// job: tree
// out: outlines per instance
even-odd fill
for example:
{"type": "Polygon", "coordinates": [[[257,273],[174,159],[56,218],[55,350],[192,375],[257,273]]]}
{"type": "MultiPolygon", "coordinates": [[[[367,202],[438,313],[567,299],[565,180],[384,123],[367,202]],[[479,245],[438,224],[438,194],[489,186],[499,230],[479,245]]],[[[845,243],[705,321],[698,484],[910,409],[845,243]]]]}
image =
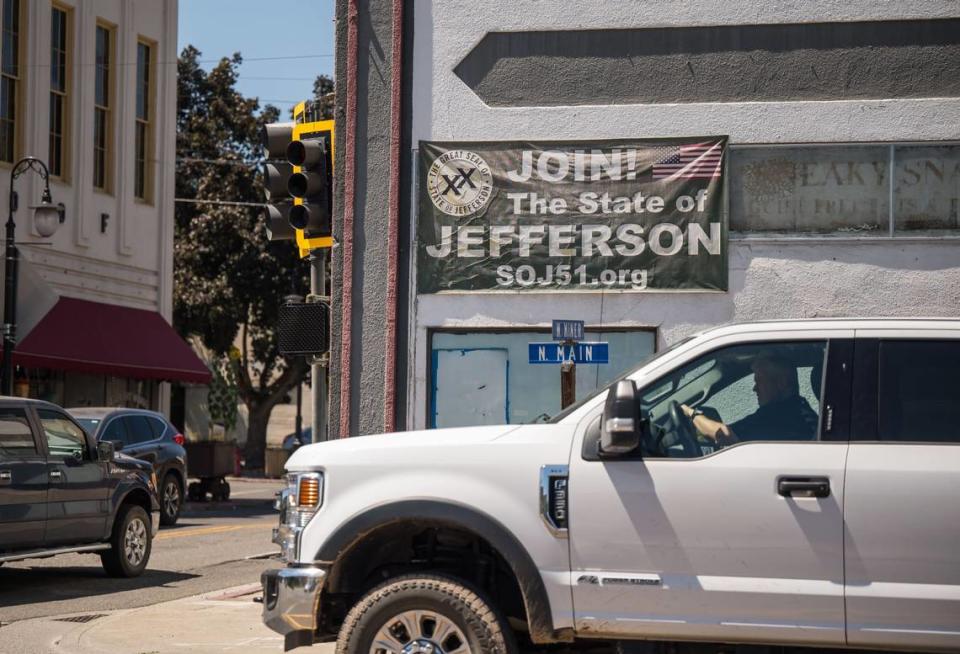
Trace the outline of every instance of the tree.
{"type": "MultiPolygon", "coordinates": [[[[316,77],[313,84],[313,92],[311,100],[315,108],[319,109],[319,114],[316,118],[322,120],[333,119],[335,109],[334,86],[333,80],[330,76],[321,74],[316,77]]],[[[290,111],[291,118],[293,115],[293,107],[290,111]]]]}
{"type": "Polygon", "coordinates": [[[313,86],[313,99],[319,108],[323,119],[333,119],[335,107],[334,88],[334,83],[332,78],[326,75],[319,75],[315,80],[313,86]]]}
{"type": "Polygon", "coordinates": [[[200,52],[190,45],[183,50],[178,62],[177,164],[174,261],[174,325],[182,336],[198,335],[205,346],[228,362],[222,373],[236,383],[238,394],[249,412],[248,436],[244,452],[247,468],[263,467],[267,425],[272,409],[305,379],[310,367],[303,358],[286,359],[280,355],[276,329],[282,297],[290,293],[303,295],[309,287],[308,269],[289,242],[270,246],[261,214],[263,199],[260,166],[262,160],[259,133],[263,124],[276,121],[280,112],[270,105],[261,110],[257,98],[246,98],[235,90],[240,54],[225,58],[207,73],[199,65],[200,52]]]}

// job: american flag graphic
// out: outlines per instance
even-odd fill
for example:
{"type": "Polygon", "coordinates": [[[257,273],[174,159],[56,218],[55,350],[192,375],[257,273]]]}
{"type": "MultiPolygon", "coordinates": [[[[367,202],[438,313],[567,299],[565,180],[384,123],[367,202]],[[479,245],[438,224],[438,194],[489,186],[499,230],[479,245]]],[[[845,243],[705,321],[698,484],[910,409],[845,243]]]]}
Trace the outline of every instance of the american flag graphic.
{"type": "Polygon", "coordinates": [[[669,179],[720,178],[721,172],[723,148],[720,142],[706,142],[704,143],[688,144],[677,147],[667,147],[659,148],[664,156],[653,164],[652,180],[669,179]]]}

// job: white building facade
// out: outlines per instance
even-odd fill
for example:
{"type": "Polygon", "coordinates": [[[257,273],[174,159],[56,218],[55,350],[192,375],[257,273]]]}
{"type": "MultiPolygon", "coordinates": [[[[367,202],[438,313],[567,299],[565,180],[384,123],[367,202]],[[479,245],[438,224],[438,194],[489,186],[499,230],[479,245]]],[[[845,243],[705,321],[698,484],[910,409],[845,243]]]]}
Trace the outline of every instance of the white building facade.
{"type": "MultiPolygon", "coordinates": [[[[334,258],[335,349],[332,355],[332,434],[345,435],[483,422],[523,422],[560,409],[558,368],[528,364],[528,342],[550,340],[550,319],[583,319],[590,339],[610,342],[610,365],[578,367],[578,397],[651,352],[708,326],[747,320],[836,316],[960,316],[960,15],[955,2],[780,2],[758,3],[547,0],[533,4],[494,0],[478,5],[427,0],[387,3],[339,0],[337,53],[338,187],[334,258]],[[516,157],[530,142],[573,153],[596,142],[611,143],[725,137],[725,287],[718,289],[498,289],[440,291],[423,285],[424,193],[423,144],[516,157]]],[[[458,246],[489,250],[483,231],[458,246]]],[[[480,213],[460,224],[485,224],[480,213]]]]}
{"type": "Polygon", "coordinates": [[[207,370],[171,328],[172,308],[177,69],[177,0],[3,0],[2,107],[0,111],[0,183],[7,189],[15,162],[26,156],[38,157],[49,166],[52,201],[63,205],[63,222],[52,238],[41,238],[32,228],[28,206],[38,202],[44,185],[39,174],[25,173],[14,181],[21,204],[16,214],[16,238],[20,254],[17,330],[17,392],[68,405],[128,405],[170,411],[170,381],[203,381],[207,370]]]}

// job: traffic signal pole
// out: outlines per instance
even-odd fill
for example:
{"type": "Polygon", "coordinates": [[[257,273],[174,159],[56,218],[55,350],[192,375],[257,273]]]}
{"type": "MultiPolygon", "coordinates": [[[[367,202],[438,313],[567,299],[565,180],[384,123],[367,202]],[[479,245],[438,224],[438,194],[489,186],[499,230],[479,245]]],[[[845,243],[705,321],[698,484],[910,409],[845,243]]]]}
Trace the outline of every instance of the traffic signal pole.
{"type": "Polygon", "coordinates": [[[327,369],[329,365],[329,299],[326,289],[326,268],[329,249],[332,245],[331,201],[334,136],[334,120],[309,121],[307,103],[301,103],[294,110],[294,123],[271,123],[263,127],[262,142],[265,151],[264,186],[267,202],[263,213],[270,241],[294,240],[301,256],[308,258],[310,269],[310,293],[306,304],[285,305],[287,317],[281,310],[280,353],[309,357],[311,368],[313,414],[311,426],[314,442],[328,440],[329,410],[327,369]],[[313,334],[319,342],[304,337],[305,324],[298,317],[308,305],[326,309],[321,318],[314,315],[311,319],[323,321],[315,326],[322,330],[313,334]]]}
{"type": "MultiPolygon", "coordinates": [[[[313,403],[312,422],[312,430],[313,442],[327,441],[328,437],[328,394],[326,369],[329,363],[329,353],[312,360],[311,369],[312,380],[311,389],[313,403]]],[[[326,296],[326,262],[328,249],[324,248],[311,249],[309,257],[311,288],[311,295],[318,296],[326,296]]]]}

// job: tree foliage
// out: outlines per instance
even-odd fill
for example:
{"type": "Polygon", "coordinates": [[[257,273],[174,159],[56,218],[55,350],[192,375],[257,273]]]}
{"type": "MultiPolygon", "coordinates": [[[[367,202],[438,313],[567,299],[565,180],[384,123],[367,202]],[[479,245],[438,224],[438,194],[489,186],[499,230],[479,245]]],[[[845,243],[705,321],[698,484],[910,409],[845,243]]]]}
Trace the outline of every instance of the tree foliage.
{"type": "Polygon", "coordinates": [[[324,119],[332,119],[334,116],[335,105],[334,90],[334,83],[331,77],[324,75],[319,75],[315,80],[313,86],[313,99],[320,111],[321,115],[324,119]]]}
{"type": "Polygon", "coordinates": [[[174,323],[181,335],[198,335],[207,348],[230,361],[230,377],[236,379],[238,393],[248,410],[247,466],[259,468],[263,459],[267,423],[272,408],[303,380],[310,367],[302,358],[286,359],[279,354],[277,332],[279,306],[288,293],[304,295],[309,287],[308,268],[290,243],[269,244],[261,207],[226,203],[262,204],[260,129],[264,124],[277,121],[280,111],[269,105],[261,110],[257,98],[246,98],[235,89],[241,55],[223,59],[208,72],[199,67],[200,52],[190,45],[182,51],[178,64],[177,158],[174,265],[174,323]]]}

